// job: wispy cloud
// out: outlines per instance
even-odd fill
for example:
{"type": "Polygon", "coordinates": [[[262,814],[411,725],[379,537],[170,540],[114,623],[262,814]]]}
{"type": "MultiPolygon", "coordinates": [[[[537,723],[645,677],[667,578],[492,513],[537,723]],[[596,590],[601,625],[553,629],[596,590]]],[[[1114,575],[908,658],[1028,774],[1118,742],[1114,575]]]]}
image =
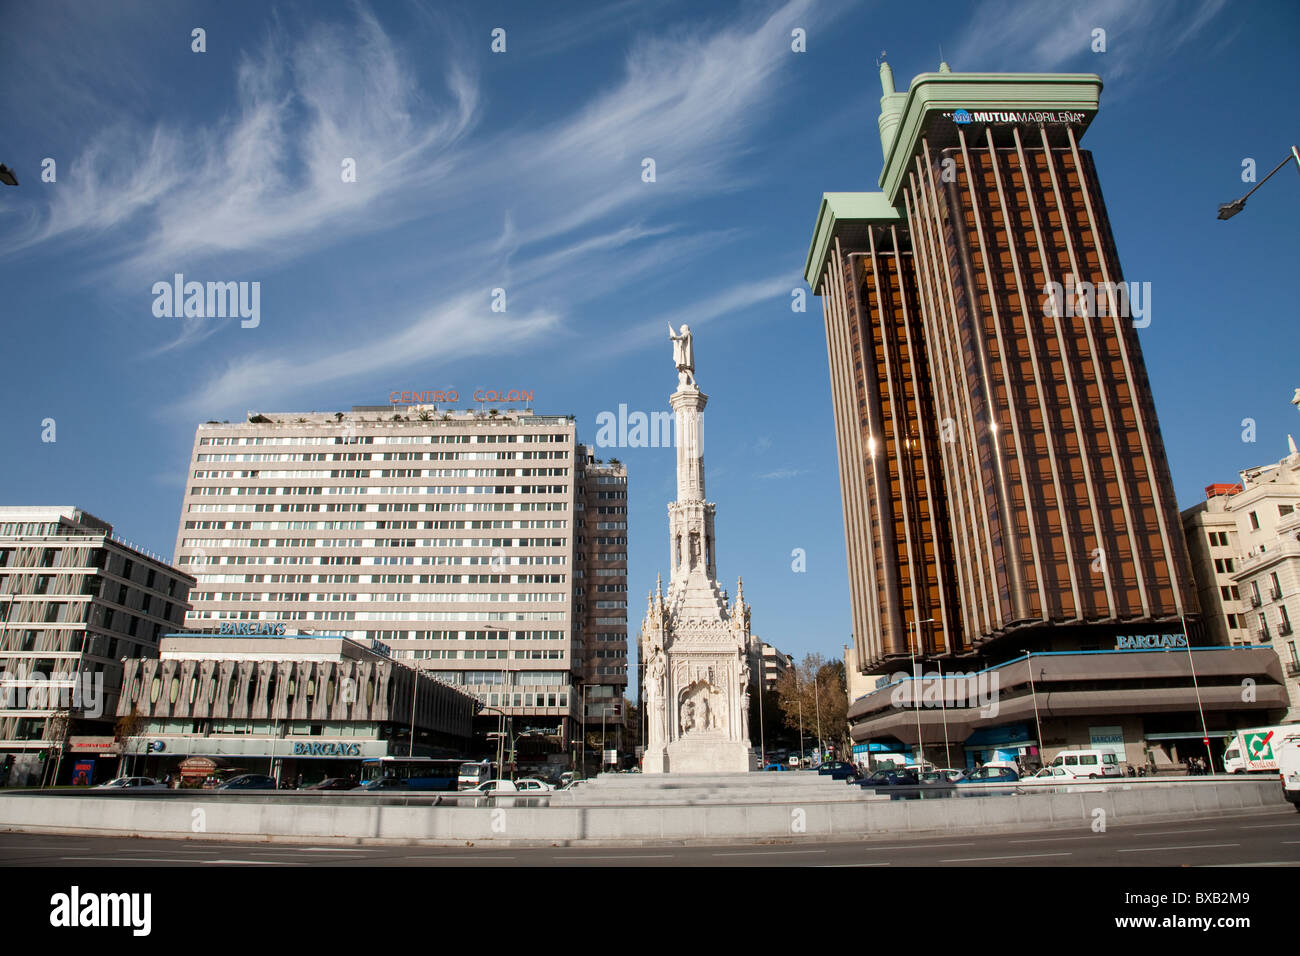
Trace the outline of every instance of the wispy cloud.
{"type": "Polygon", "coordinates": [[[1227,0],[1148,0],[1139,4],[1128,0],[1100,0],[1088,4],[1013,3],[1008,0],[985,0],[974,7],[962,30],[961,42],[950,53],[949,60],[957,71],[1058,71],[1071,69],[1099,74],[1110,80],[1146,69],[1153,69],[1199,33],[1226,6],[1227,0]],[[1106,52],[1092,52],[1094,29],[1106,30],[1106,52]]]}
{"type": "Polygon", "coordinates": [[[807,469],[782,469],[756,475],[759,480],[783,480],[792,478],[809,473],[807,469]]]}

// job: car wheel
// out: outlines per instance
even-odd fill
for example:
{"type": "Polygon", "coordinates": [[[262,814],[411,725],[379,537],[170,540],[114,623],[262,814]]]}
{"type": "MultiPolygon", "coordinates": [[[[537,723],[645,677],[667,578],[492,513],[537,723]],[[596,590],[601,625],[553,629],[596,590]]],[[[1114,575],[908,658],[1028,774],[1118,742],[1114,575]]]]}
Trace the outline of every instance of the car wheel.
{"type": "Polygon", "coordinates": [[[1089,779],[1093,780],[1098,779],[1098,775],[1096,774],[1089,774],[1089,779]]]}

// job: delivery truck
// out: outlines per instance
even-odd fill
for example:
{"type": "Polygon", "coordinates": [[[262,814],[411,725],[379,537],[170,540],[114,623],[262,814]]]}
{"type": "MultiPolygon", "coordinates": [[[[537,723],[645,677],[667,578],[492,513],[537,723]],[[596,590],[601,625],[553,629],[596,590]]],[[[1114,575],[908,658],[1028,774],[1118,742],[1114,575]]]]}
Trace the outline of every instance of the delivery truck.
{"type": "Polygon", "coordinates": [[[1300,725],[1292,725],[1291,730],[1284,734],[1277,748],[1280,777],[1285,798],[1300,811],[1300,725]]]}
{"type": "Polygon", "coordinates": [[[1228,739],[1223,761],[1225,773],[1278,772],[1277,749],[1284,736],[1300,733],[1300,724],[1287,724],[1241,730],[1228,739]]]}

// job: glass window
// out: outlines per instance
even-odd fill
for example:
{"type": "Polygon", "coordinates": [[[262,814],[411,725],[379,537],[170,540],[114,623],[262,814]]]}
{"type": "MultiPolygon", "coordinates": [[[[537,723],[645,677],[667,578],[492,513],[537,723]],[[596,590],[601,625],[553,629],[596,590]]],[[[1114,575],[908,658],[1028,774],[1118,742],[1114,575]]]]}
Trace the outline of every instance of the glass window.
{"type": "Polygon", "coordinates": [[[1085,754],[1080,756],[1079,764],[1090,766],[1095,765],[1099,762],[1097,756],[1093,754],[1085,754]]]}

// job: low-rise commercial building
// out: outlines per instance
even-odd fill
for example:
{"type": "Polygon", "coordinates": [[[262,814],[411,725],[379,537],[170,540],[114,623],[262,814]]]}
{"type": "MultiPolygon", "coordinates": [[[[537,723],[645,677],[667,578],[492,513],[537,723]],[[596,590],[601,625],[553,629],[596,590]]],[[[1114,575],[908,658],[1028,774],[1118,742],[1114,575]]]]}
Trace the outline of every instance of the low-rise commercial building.
{"type": "Polygon", "coordinates": [[[191,756],[213,757],[234,766],[294,781],[301,775],[308,782],[331,776],[360,775],[362,759],[389,756],[465,756],[470,745],[473,721],[480,704],[474,696],[391,659],[386,648],[335,635],[275,635],[276,625],[269,636],[178,634],[163,637],[158,659],[130,659],[124,664],[126,685],[117,711],[126,730],[122,751],[132,757],[130,772],[160,776],[177,773],[180,759],[191,756]]]}

